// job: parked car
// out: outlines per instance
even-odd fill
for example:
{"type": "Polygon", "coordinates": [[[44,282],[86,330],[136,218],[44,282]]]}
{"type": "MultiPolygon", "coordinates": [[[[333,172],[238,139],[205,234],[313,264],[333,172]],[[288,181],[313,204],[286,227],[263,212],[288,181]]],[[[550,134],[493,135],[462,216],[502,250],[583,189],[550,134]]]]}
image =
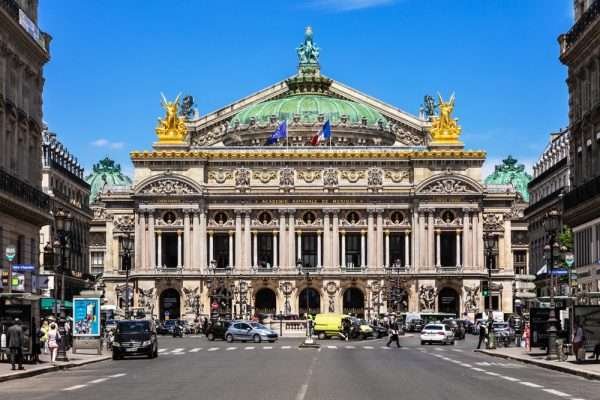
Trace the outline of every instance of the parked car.
{"type": "Polygon", "coordinates": [[[466,319],[462,321],[464,322],[466,333],[473,334],[474,332],[475,326],[473,322],[473,321],[466,319]]]}
{"type": "Polygon", "coordinates": [[[421,344],[422,345],[429,343],[430,344],[434,343],[449,344],[455,344],[455,339],[454,334],[452,330],[448,325],[442,324],[427,324],[423,329],[420,336],[421,344]]]}
{"type": "Polygon", "coordinates": [[[125,320],[118,321],[112,345],[112,357],[114,361],[130,355],[145,355],[152,359],[158,357],[158,347],[156,327],[153,321],[147,320],[125,320]]]}
{"type": "Polygon", "coordinates": [[[464,323],[462,320],[451,319],[447,319],[442,321],[443,324],[450,326],[453,332],[456,339],[459,340],[465,339],[466,331],[464,323]]]}
{"type": "Polygon", "coordinates": [[[369,337],[374,336],[374,330],[364,319],[360,319],[355,317],[349,317],[352,324],[353,329],[352,330],[351,339],[359,339],[363,340],[369,337]]]}
{"type": "Polygon", "coordinates": [[[231,324],[231,321],[216,320],[209,323],[207,330],[205,333],[208,340],[213,341],[216,339],[220,339],[225,340],[225,335],[227,331],[231,324]]]}
{"type": "Polygon", "coordinates": [[[388,329],[384,326],[380,324],[370,324],[370,326],[373,330],[373,334],[377,339],[382,338],[388,336],[388,329]]]}
{"type": "Polygon", "coordinates": [[[259,343],[264,340],[272,343],[276,341],[278,337],[277,333],[269,328],[257,322],[245,321],[233,321],[225,333],[225,340],[228,342],[232,342],[235,340],[239,340],[243,342],[249,341],[251,340],[256,343],[259,343]]]}
{"type": "Polygon", "coordinates": [[[173,334],[174,327],[177,322],[177,320],[165,320],[167,321],[162,321],[157,327],[157,333],[163,335],[169,335],[173,334]]]}
{"type": "Polygon", "coordinates": [[[423,328],[424,324],[425,325],[423,320],[419,319],[410,319],[406,324],[406,330],[409,332],[421,332],[423,328]]]}

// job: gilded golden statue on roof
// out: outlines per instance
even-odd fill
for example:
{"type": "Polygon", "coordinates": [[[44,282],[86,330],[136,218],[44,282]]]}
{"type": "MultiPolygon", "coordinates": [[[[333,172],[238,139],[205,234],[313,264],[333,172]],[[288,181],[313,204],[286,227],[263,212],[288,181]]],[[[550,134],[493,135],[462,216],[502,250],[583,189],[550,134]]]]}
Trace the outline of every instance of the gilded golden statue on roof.
{"type": "Polygon", "coordinates": [[[456,119],[451,117],[454,108],[455,97],[453,93],[448,101],[446,103],[438,93],[439,104],[438,102],[438,108],[439,112],[437,116],[432,116],[431,119],[432,122],[431,127],[432,144],[460,144],[459,138],[461,132],[461,128],[458,124],[456,119]]]}
{"type": "Polygon", "coordinates": [[[183,117],[179,115],[178,111],[179,103],[179,94],[173,102],[169,102],[161,92],[162,99],[161,104],[167,113],[163,119],[159,118],[157,127],[156,128],[156,133],[158,137],[158,141],[161,143],[172,144],[179,144],[184,142],[187,131],[183,117]]]}

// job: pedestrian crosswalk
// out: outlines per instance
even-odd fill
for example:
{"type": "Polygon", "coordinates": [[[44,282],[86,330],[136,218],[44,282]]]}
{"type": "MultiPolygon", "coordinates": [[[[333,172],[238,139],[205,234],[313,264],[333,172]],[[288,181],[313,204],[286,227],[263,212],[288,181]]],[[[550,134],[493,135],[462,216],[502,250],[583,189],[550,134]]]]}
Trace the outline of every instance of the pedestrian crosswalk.
{"type": "MultiPolygon", "coordinates": [[[[208,348],[198,347],[186,349],[180,348],[159,348],[158,352],[163,356],[178,355],[193,353],[216,352],[256,351],[283,350],[287,351],[294,350],[303,350],[298,346],[287,345],[271,346],[258,346],[236,346],[206,347],[208,348]]],[[[335,351],[355,351],[408,350],[413,348],[402,347],[400,348],[383,346],[363,345],[322,345],[320,350],[335,351]]]]}

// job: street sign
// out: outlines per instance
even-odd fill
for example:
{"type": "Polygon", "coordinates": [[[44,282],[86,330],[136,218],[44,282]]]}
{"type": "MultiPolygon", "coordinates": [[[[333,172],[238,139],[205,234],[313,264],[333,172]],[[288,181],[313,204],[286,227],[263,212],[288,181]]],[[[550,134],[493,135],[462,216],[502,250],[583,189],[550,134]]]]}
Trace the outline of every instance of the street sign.
{"type": "Polygon", "coordinates": [[[535,283],[527,281],[528,282],[520,281],[516,281],[515,284],[517,290],[531,290],[536,288],[536,287],[535,283]]]}
{"type": "Polygon", "coordinates": [[[13,265],[12,268],[13,272],[30,272],[35,271],[35,266],[31,265],[27,265],[17,264],[18,265],[13,265]]]}
{"type": "Polygon", "coordinates": [[[535,281],[536,277],[535,275],[528,275],[522,274],[518,274],[516,275],[515,276],[515,280],[520,281],[535,281]]]}
{"type": "Polygon", "coordinates": [[[537,293],[529,292],[516,292],[515,295],[515,297],[520,298],[533,298],[537,297],[536,294],[537,293]]]}
{"type": "Polygon", "coordinates": [[[16,250],[15,246],[11,245],[10,245],[5,248],[5,255],[6,259],[10,262],[12,262],[16,255],[16,250]]]}
{"type": "Polygon", "coordinates": [[[575,259],[574,254],[572,253],[567,253],[565,256],[565,263],[568,267],[572,267],[574,265],[575,259]]]}

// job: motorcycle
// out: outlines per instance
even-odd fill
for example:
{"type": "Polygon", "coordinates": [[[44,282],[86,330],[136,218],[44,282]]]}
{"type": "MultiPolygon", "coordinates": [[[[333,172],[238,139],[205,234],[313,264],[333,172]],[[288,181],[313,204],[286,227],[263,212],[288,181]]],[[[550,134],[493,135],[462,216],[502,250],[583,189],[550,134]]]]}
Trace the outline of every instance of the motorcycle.
{"type": "Polygon", "coordinates": [[[176,324],[173,329],[173,336],[174,338],[179,337],[183,338],[184,334],[184,329],[182,325],[176,324]]]}

